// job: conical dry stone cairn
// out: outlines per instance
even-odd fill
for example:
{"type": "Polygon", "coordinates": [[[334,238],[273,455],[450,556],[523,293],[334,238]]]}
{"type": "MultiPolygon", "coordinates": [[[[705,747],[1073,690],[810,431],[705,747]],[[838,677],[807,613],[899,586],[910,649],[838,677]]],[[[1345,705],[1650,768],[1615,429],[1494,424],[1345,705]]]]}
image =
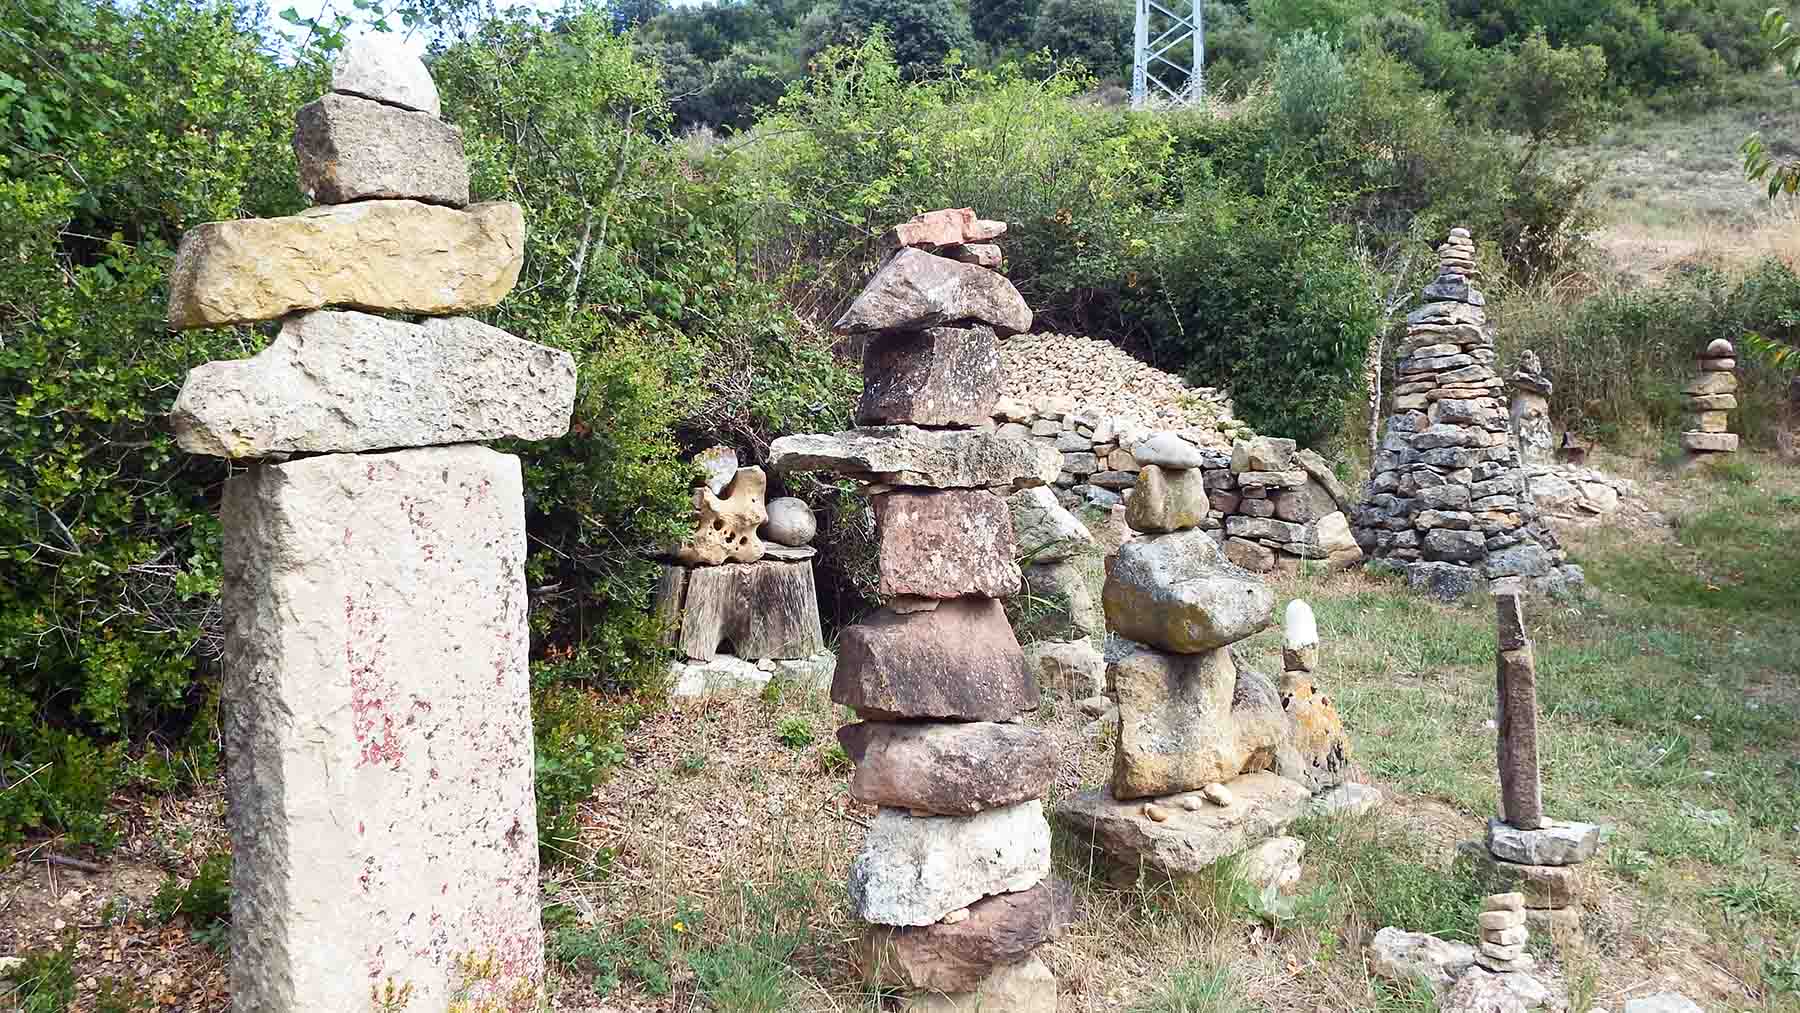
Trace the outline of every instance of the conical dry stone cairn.
{"type": "Polygon", "coordinates": [[[1035,949],[1058,935],[1072,914],[1072,892],[1050,877],[1050,831],[1039,803],[1057,767],[1057,751],[1048,736],[1019,722],[1039,701],[1039,690],[1000,602],[1021,588],[1008,494],[1055,481],[1061,457],[1052,449],[984,431],[999,393],[999,339],[1029,328],[1032,315],[1011,283],[993,270],[1003,223],[980,220],[967,208],[924,213],[889,233],[898,248],[836,323],[840,333],[867,335],[858,428],[841,434],[784,436],[771,446],[771,465],[779,471],[826,470],[861,480],[872,499],[879,541],[879,581],[887,607],[842,632],[831,697],[863,719],[838,731],[856,767],[849,788],[854,799],[880,807],[850,871],[849,894],[855,914],[869,924],[857,950],[859,968],[870,983],[909,991],[908,1009],[1054,1013],[1058,987],[1035,949]]]}
{"type": "Polygon", "coordinates": [[[1739,435],[1728,432],[1730,411],[1737,407],[1736,391],[1738,387],[1735,353],[1730,341],[1715,338],[1699,356],[1697,377],[1684,389],[1687,428],[1681,433],[1681,444],[1692,462],[1718,455],[1737,452],[1739,435]]]}
{"type": "Polygon", "coordinates": [[[1140,534],[1107,560],[1103,600],[1107,624],[1122,646],[1109,651],[1108,682],[1117,698],[1118,726],[1112,777],[1107,787],[1079,792],[1058,806],[1055,817],[1088,849],[1097,868],[1117,882],[1134,881],[1147,872],[1172,877],[1195,874],[1280,832],[1309,806],[1314,795],[1339,786],[1349,769],[1349,745],[1339,715],[1327,696],[1316,691],[1311,672],[1317,660],[1317,627],[1304,603],[1293,609],[1282,685],[1237,660],[1230,647],[1269,625],[1275,597],[1263,580],[1231,563],[1203,524],[1209,507],[1199,470],[1164,465],[1144,465],[1128,504],[1127,521],[1140,534]]]}
{"type": "Polygon", "coordinates": [[[1569,565],[1551,530],[1537,517],[1511,426],[1504,381],[1496,374],[1493,336],[1484,313],[1485,298],[1476,287],[1475,246],[1466,229],[1457,228],[1440,248],[1439,274],[1423,291],[1424,304],[1408,315],[1407,336],[1400,345],[1392,412],[1373,462],[1370,496],[1355,512],[1355,537],[1367,555],[1404,566],[1411,584],[1439,597],[1454,598],[1471,590],[1479,578],[1523,578],[1552,589],[1581,582],[1580,570],[1569,565]]]}
{"type": "Polygon", "coordinates": [[[576,377],[570,356],[456,314],[494,306],[514,285],[522,263],[523,216],[514,203],[470,204],[460,130],[439,120],[436,91],[421,61],[374,37],[355,42],[338,57],[332,93],[299,111],[295,148],[304,185],[321,205],[290,218],[206,223],[183,237],[171,280],[170,325],[187,328],[280,319],[276,340],[250,360],[206,363],[189,373],[172,418],[184,450],[249,462],[224,490],[224,601],[228,617],[223,712],[234,863],[231,986],[234,1010],[259,1013],[338,1013],[376,1009],[376,994],[406,996],[407,1010],[444,1012],[457,1000],[491,1008],[537,1009],[543,981],[529,684],[523,493],[519,460],[478,445],[496,438],[548,439],[568,430],[576,377]]]}

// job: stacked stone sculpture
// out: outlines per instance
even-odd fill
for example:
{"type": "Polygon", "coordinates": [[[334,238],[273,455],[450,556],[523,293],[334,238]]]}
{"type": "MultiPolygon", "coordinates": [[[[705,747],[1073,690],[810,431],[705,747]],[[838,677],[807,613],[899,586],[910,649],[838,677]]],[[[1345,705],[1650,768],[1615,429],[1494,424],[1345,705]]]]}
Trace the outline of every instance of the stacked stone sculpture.
{"type": "Polygon", "coordinates": [[[1050,833],[1040,802],[1059,760],[1051,739],[1018,721],[1039,704],[1039,690],[1000,602],[1022,585],[1007,494],[1053,482],[1060,462],[1055,451],[983,430],[999,391],[999,337],[1028,329],[1032,314],[1010,282],[993,270],[1004,225],[956,208],[923,214],[889,233],[896,250],[836,322],[841,333],[865,335],[864,390],[852,432],[784,437],[772,443],[770,461],[776,471],[828,470],[861,480],[872,499],[879,544],[879,586],[887,607],[842,631],[831,699],[856,711],[860,721],[840,729],[838,737],[855,763],[850,794],[879,808],[850,872],[849,896],[856,915],[869,924],[856,951],[859,968],[871,984],[909,990],[908,1009],[1049,1013],[1056,1008],[1057,983],[1034,950],[1059,934],[1073,912],[1070,888],[1050,878],[1050,833]]]}
{"type": "Polygon", "coordinates": [[[1372,464],[1371,496],[1357,509],[1353,522],[1356,541],[1369,556],[1404,566],[1410,583],[1440,598],[1453,598],[1472,590],[1478,578],[1522,577],[1546,588],[1563,588],[1581,581],[1580,569],[1566,565],[1565,555],[1547,525],[1538,518],[1510,430],[1509,410],[1503,399],[1504,383],[1494,371],[1494,341],[1484,313],[1485,298],[1475,286],[1474,244],[1466,230],[1458,228],[1439,249],[1439,274],[1423,291],[1424,304],[1409,315],[1407,336],[1400,345],[1392,413],[1372,464]]]}
{"type": "Polygon", "coordinates": [[[1322,457],[1311,450],[1297,450],[1294,440],[1266,437],[1241,438],[1233,442],[1228,471],[1207,473],[1210,503],[1222,514],[1223,550],[1232,562],[1254,573],[1295,572],[1305,559],[1335,570],[1349,568],[1364,559],[1341,506],[1350,504],[1350,495],[1322,457]]]}
{"type": "Polygon", "coordinates": [[[1574,907],[1582,889],[1577,867],[1594,857],[1599,847],[1600,828],[1593,824],[1552,820],[1544,816],[1538,752],[1538,718],[1534,651],[1525,629],[1519,589],[1498,584],[1494,594],[1497,620],[1497,760],[1501,789],[1501,816],[1490,820],[1485,842],[1465,842],[1458,847],[1458,860],[1494,886],[1520,895],[1520,905],[1554,928],[1569,929],[1579,922],[1574,907]]]}
{"type": "Polygon", "coordinates": [[[1519,451],[1522,466],[1528,471],[1553,464],[1555,459],[1555,440],[1550,415],[1549,398],[1553,391],[1553,382],[1544,374],[1541,360],[1532,350],[1525,350],[1520,356],[1518,367],[1511,378],[1512,394],[1509,415],[1511,430],[1519,451]]]}
{"type": "Polygon", "coordinates": [[[1485,969],[1498,973],[1533,970],[1535,966],[1535,959],[1525,951],[1530,936],[1526,921],[1523,893],[1509,892],[1487,896],[1477,919],[1477,950],[1475,961],[1485,969]]]}
{"type": "Polygon", "coordinates": [[[723,690],[763,687],[777,672],[806,682],[830,664],[821,626],[813,565],[816,518],[804,502],[791,496],[766,501],[768,478],[760,467],[740,467],[735,450],[714,446],[695,458],[707,481],[694,489],[695,530],[664,565],[656,596],[656,608],[681,656],[671,667],[673,697],[697,696],[723,690]]]}
{"type": "Polygon", "coordinates": [[[332,93],[299,111],[295,148],[304,185],[320,205],[290,218],[206,223],[183,237],[172,272],[169,322],[179,328],[281,320],[275,341],[249,360],[207,363],[190,372],[171,419],[184,450],[251,462],[226,484],[222,511],[227,628],[222,709],[234,859],[231,987],[234,1009],[259,1013],[370,1011],[385,989],[410,995],[409,1010],[446,1011],[455,1000],[520,1009],[538,1007],[543,981],[529,684],[524,509],[520,462],[478,444],[496,438],[547,439],[567,432],[576,386],[571,357],[457,314],[494,306],[514,285],[522,264],[523,216],[514,203],[470,204],[460,131],[439,119],[436,90],[419,60],[374,37],[354,42],[337,59],[332,93]]]}
{"type": "Polygon", "coordinates": [[[1128,542],[1108,561],[1103,600],[1107,622],[1122,646],[1109,654],[1108,680],[1117,698],[1118,724],[1113,773],[1107,787],[1079,792],[1057,807],[1056,816],[1088,850],[1097,867],[1116,882],[1133,882],[1146,872],[1167,876],[1190,875],[1278,833],[1307,808],[1314,794],[1339,786],[1349,768],[1349,744],[1338,715],[1328,698],[1314,693],[1308,671],[1317,660],[1317,637],[1308,608],[1293,609],[1291,694],[1232,656],[1231,645],[1262,630],[1270,622],[1275,596],[1261,580],[1230,562],[1209,533],[1199,527],[1208,507],[1200,470],[1153,463],[1144,465],[1128,504],[1127,521],[1143,535],[1128,542]]]}
{"type": "Polygon", "coordinates": [[[1684,389],[1687,428],[1681,433],[1681,444],[1692,463],[1717,455],[1732,453],[1738,449],[1739,435],[1727,431],[1730,411],[1738,406],[1735,394],[1738,387],[1734,347],[1726,339],[1714,339],[1699,356],[1697,377],[1684,389]]]}

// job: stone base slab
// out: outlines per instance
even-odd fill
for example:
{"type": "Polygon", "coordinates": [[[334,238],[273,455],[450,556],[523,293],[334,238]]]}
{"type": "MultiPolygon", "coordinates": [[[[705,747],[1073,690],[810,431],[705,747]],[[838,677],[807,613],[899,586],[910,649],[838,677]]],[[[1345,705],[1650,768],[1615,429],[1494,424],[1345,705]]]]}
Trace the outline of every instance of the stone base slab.
{"type": "Polygon", "coordinates": [[[409,986],[415,1009],[445,1009],[453,998],[536,1007],[543,980],[529,683],[523,494],[519,459],[474,445],[360,455],[337,454],[256,466],[227,483],[223,504],[226,643],[222,697],[233,854],[231,995],[239,1013],[321,1013],[367,1009],[371,987],[409,986]],[[485,968],[476,981],[465,970],[472,962],[485,968]]]}
{"type": "Polygon", "coordinates": [[[1084,845],[1101,865],[1124,871],[1134,879],[1141,869],[1172,876],[1191,875],[1282,831],[1304,812],[1312,797],[1303,786],[1274,774],[1258,771],[1226,782],[1233,804],[1221,807],[1208,802],[1199,790],[1155,799],[1118,801],[1104,788],[1077,792],[1055,810],[1055,819],[1071,834],[1078,849],[1084,845]],[[1168,818],[1158,821],[1147,814],[1153,810],[1168,818]]]}

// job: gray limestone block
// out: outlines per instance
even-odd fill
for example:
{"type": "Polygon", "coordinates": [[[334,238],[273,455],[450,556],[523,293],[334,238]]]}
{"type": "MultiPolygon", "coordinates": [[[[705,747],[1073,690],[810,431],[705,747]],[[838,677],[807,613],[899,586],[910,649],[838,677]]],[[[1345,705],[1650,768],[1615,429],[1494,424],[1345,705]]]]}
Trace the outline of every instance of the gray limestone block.
{"type": "Polygon", "coordinates": [[[329,94],[299,109],[293,141],[302,190],[317,204],[337,204],[372,198],[417,200],[461,208],[470,201],[469,176],[461,129],[426,113],[409,110],[350,95],[329,94]]]}
{"type": "Polygon", "coordinates": [[[833,327],[841,334],[911,330],[970,321],[986,324],[1004,337],[1031,329],[1032,312],[1012,283],[996,272],[908,247],[898,250],[869,281],[833,327]]]}
{"type": "Polygon", "coordinates": [[[827,471],[882,484],[936,488],[967,488],[1001,486],[1023,488],[1057,482],[1062,457],[1050,446],[1037,440],[1008,438],[990,433],[962,430],[932,430],[906,426],[864,427],[834,434],[803,434],[780,437],[770,445],[769,465],[774,472],[827,471]]]}
{"type": "Polygon", "coordinates": [[[576,389],[575,367],[569,353],[526,341],[468,317],[432,318],[419,325],[357,312],[316,311],[287,318],[274,342],[250,359],[209,362],[190,370],[170,417],[180,445],[191,453],[230,458],[254,458],[280,454],[340,452],[478,442],[501,438],[550,439],[567,433],[576,389]]]}
{"type": "Polygon", "coordinates": [[[967,816],[913,816],[902,810],[884,807],[878,811],[850,868],[848,890],[852,909],[860,919],[880,925],[927,926],[988,896],[1030,889],[1050,873],[1050,828],[1036,799],[967,816]]]}
{"type": "Polygon", "coordinates": [[[369,981],[406,981],[417,1007],[445,1009],[463,985],[455,962],[470,953],[492,954],[497,971],[476,997],[541,996],[543,964],[529,683],[524,504],[519,460],[476,445],[336,455],[257,465],[227,482],[222,509],[224,604],[227,620],[222,707],[233,858],[231,992],[238,1009],[278,1012],[367,1009],[369,981]]]}

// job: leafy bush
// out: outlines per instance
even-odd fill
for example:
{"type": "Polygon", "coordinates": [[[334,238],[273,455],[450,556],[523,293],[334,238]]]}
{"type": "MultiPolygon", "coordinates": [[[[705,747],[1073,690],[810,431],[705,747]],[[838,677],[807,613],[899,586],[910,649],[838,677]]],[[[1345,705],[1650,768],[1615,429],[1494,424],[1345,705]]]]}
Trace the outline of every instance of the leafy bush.
{"type": "MultiPolygon", "coordinates": [[[[1684,408],[1679,391],[1693,378],[1696,354],[1715,338],[1738,342],[1746,332],[1761,332],[1792,343],[1800,334],[1800,275],[1782,261],[1770,258],[1737,278],[1710,267],[1691,267],[1655,288],[1615,283],[1571,300],[1533,289],[1507,295],[1499,304],[1497,334],[1503,363],[1527,347],[1538,353],[1554,383],[1552,414],[1569,429],[1608,441],[1676,430],[1684,408]]],[[[1751,442],[1772,444],[1789,383],[1786,371],[1740,359],[1739,408],[1732,413],[1733,426],[1751,442]]]]}
{"type": "Polygon", "coordinates": [[[1295,181],[1262,198],[1228,186],[1192,192],[1179,224],[1154,246],[1154,259],[1144,265],[1145,289],[1131,304],[1132,312],[1146,322],[1153,361],[1185,371],[1193,380],[1224,385],[1233,391],[1239,415],[1261,432],[1291,437],[1316,446],[1341,432],[1349,407],[1359,399],[1363,361],[1381,322],[1371,277],[1350,251],[1347,231],[1328,222],[1326,193],[1303,181],[1295,181]]]}

